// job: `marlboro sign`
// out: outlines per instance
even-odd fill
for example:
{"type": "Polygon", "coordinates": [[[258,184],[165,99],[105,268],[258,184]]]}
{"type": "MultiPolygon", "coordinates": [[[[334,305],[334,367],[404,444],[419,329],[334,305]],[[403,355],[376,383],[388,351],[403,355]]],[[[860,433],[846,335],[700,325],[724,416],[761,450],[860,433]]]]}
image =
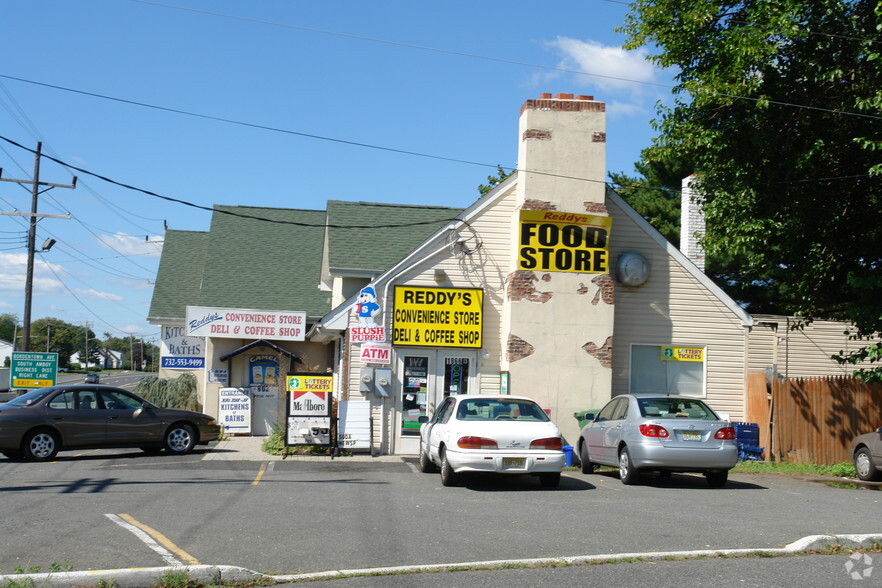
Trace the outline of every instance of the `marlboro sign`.
{"type": "Polygon", "coordinates": [[[331,409],[330,401],[333,388],[333,375],[303,374],[286,376],[286,388],[289,394],[289,416],[325,416],[330,415],[331,409]]]}

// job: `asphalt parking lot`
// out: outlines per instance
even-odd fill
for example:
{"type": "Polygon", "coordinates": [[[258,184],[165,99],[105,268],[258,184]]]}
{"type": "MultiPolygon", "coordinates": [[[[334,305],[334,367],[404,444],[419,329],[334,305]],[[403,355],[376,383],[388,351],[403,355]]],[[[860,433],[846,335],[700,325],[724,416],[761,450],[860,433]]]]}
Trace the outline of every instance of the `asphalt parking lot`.
{"type": "Polygon", "coordinates": [[[623,486],[614,472],[589,475],[567,471],[558,489],[543,489],[533,477],[468,476],[461,487],[443,488],[437,474],[419,474],[415,459],[371,458],[241,460],[217,445],[186,456],[149,456],[138,451],[108,450],[63,453],[51,463],[27,463],[0,459],[0,494],[4,502],[4,527],[11,532],[0,534],[0,572],[58,566],[79,571],[181,565],[234,566],[267,574],[280,575],[347,569],[485,561],[717,549],[776,549],[812,534],[882,534],[882,493],[780,476],[733,475],[725,488],[712,490],[701,476],[648,477],[641,486],[623,486]]]}

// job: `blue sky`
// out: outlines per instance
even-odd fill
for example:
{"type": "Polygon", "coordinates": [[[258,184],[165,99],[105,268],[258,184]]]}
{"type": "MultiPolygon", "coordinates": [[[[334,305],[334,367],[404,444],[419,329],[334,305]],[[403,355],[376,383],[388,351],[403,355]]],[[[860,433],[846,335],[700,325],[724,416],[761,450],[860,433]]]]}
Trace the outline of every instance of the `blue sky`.
{"type": "MultiPolygon", "coordinates": [[[[607,103],[607,168],[631,173],[641,150],[651,143],[656,102],[668,100],[672,75],[649,67],[642,52],[622,52],[623,37],[612,30],[623,23],[628,5],[614,0],[566,0],[544,5],[496,0],[429,2],[400,1],[360,2],[181,0],[162,4],[132,0],[34,0],[4,3],[0,35],[0,135],[32,150],[42,140],[44,154],[124,184],[206,207],[216,204],[321,209],[331,199],[457,206],[468,206],[497,164],[512,168],[516,164],[518,111],[523,102],[544,92],[588,94],[607,103]],[[438,157],[406,155],[392,149],[438,157]]],[[[38,221],[37,248],[50,236],[58,243],[36,259],[32,320],[52,316],[75,324],[90,322],[97,335],[131,333],[155,340],[159,330],[146,322],[164,229],[208,230],[211,213],[120,187],[43,159],[40,180],[68,185],[77,174],[77,189],[55,188],[41,195],[39,212],[73,217],[38,221]]],[[[0,218],[0,312],[23,316],[27,219],[3,214],[0,218]]],[[[34,154],[0,139],[2,178],[31,179],[34,167],[34,154]]],[[[0,181],[0,212],[30,211],[30,187],[0,181]]],[[[235,268],[225,269],[235,281],[235,268]]]]}

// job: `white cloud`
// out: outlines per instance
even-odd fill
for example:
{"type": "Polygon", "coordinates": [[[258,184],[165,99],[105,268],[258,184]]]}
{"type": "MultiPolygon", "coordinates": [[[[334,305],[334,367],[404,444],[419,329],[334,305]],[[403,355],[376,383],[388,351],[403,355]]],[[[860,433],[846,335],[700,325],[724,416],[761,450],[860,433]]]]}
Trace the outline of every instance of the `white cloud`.
{"type": "Polygon", "coordinates": [[[592,40],[583,41],[566,37],[559,37],[548,45],[558,50],[563,56],[558,68],[572,70],[594,75],[573,74],[585,84],[606,91],[626,91],[631,94],[638,95],[647,94],[647,85],[658,83],[660,70],[645,60],[648,52],[644,47],[630,52],[615,46],[607,46],[592,40]]]}
{"type": "Polygon", "coordinates": [[[134,236],[119,232],[112,235],[98,237],[98,241],[104,246],[121,254],[128,255],[145,255],[153,257],[157,257],[161,255],[162,249],[162,237],[157,235],[134,236]]]}
{"type": "Polygon", "coordinates": [[[74,291],[77,296],[96,299],[116,301],[121,301],[125,299],[121,296],[107,292],[100,292],[91,288],[89,289],[75,289],[74,291]]]}
{"type": "MultiPolygon", "coordinates": [[[[0,254],[0,291],[19,293],[23,293],[26,278],[27,266],[27,255],[23,253],[19,254],[0,254]]],[[[35,295],[51,293],[57,293],[63,289],[62,284],[55,277],[50,268],[58,272],[61,266],[49,263],[41,259],[35,259],[34,266],[33,287],[32,291],[35,295]]]]}

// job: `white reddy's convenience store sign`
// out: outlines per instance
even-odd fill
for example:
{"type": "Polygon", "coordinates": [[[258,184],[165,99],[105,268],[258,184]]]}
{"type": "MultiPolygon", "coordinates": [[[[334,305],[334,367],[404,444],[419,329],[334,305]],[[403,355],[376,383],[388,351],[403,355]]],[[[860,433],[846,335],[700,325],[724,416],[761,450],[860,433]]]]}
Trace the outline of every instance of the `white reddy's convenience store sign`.
{"type": "Polygon", "coordinates": [[[455,347],[482,348],[483,312],[483,289],[396,286],[394,294],[393,319],[393,344],[408,346],[455,347]]]}
{"type": "Polygon", "coordinates": [[[188,335],[226,338],[249,339],[266,339],[296,341],[305,341],[306,316],[304,312],[286,311],[270,311],[188,306],[186,315],[188,335]]]}
{"type": "Polygon", "coordinates": [[[557,211],[521,210],[520,214],[518,260],[518,269],[551,272],[609,273],[609,235],[612,217],[557,211]]]}

